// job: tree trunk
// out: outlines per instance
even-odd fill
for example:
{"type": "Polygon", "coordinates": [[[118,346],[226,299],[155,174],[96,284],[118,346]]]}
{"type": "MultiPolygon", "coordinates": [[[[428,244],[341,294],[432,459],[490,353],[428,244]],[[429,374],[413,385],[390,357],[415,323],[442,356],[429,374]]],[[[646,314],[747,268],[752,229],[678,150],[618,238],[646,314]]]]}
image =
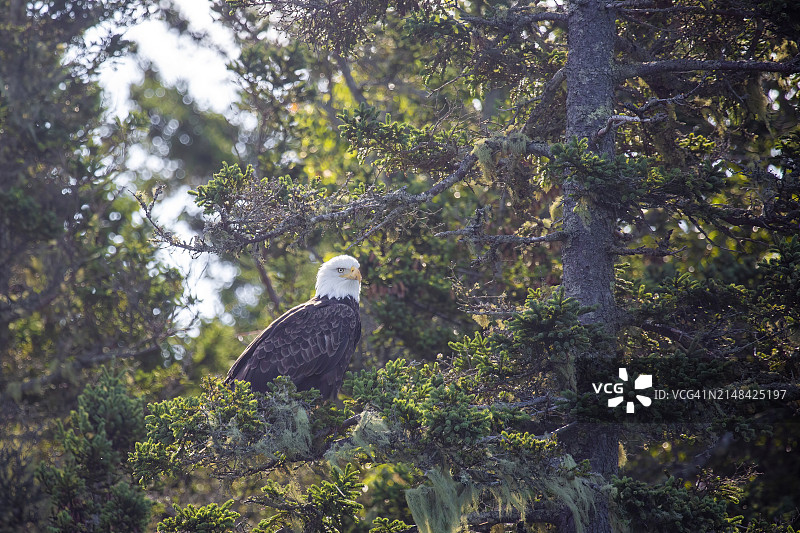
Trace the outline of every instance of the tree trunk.
{"type": "MultiPolygon", "coordinates": [[[[600,154],[613,155],[614,147],[613,131],[597,139],[597,132],[604,126],[614,109],[613,55],[616,30],[614,13],[606,7],[607,0],[572,0],[568,7],[567,114],[566,137],[589,138],[589,149],[600,154]]],[[[583,316],[584,323],[601,324],[611,336],[616,330],[616,310],[613,294],[614,273],[611,249],[615,219],[613,209],[608,206],[589,204],[578,207],[579,184],[568,176],[564,185],[564,225],[569,237],[563,250],[563,282],[567,296],[574,297],[584,306],[592,306],[595,310],[583,316]]],[[[600,424],[580,423],[573,434],[574,438],[569,448],[577,460],[589,459],[593,470],[607,478],[618,471],[618,437],[614,427],[600,424]]],[[[611,532],[608,503],[599,493],[588,524],[584,524],[584,531],[596,533],[611,532]]],[[[595,352],[575,355],[579,357],[601,358],[613,356],[613,350],[600,348],[595,352]]],[[[574,529],[574,525],[562,529],[574,529]]]]}

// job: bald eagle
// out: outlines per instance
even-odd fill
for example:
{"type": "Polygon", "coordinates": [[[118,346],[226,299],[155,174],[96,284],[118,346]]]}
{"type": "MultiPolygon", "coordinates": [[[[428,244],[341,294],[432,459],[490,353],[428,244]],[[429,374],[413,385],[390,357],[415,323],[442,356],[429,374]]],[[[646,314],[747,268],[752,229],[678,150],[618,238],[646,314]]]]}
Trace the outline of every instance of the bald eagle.
{"type": "Polygon", "coordinates": [[[230,383],[236,380],[249,381],[254,391],[266,392],[268,383],[280,375],[289,376],[299,390],[318,389],[324,399],[335,398],[341,386],[345,372],[361,335],[361,323],[359,313],[359,303],[361,276],[358,260],[348,255],[339,255],[322,264],[317,275],[315,296],[308,301],[291,309],[272,322],[244,351],[234,363],[228,373],[225,382],[230,383]]]}

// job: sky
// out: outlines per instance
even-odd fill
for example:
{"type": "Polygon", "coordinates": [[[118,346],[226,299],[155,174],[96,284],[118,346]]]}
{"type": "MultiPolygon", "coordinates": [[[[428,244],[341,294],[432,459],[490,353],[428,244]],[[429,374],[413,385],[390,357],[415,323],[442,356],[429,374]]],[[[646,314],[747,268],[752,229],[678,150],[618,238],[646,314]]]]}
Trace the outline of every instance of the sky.
{"type": "MultiPolygon", "coordinates": [[[[175,33],[171,33],[163,22],[156,20],[149,20],[127,30],[124,37],[137,43],[140,55],[152,61],[165,81],[170,84],[182,79],[188,82],[191,96],[199,103],[217,112],[223,112],[228,109],[236,94],[236,87],[226,68],[226,63],[238,54],[233,38],[228,28],[213,19],[208,0],[174,0],[189,21],[191,31],[207,31],[210,43],[222,50],[223,54],[209,48],[199,46],[188,38],[181,38],[175,33]]],[[[142,71],[133,58],[121,58],[106,66],[101,73],[100,81],[107,92],[109,108],[119,116],[124,116],[128,110],[127,100],[131,83],[140,83],[143,79],[142,71]]]]}
{"type": "MultiPolygon", "coordinates": [[[[199,46],[187,37],[182,38],[169,30],[164,22],[149,20],[127,30],[124,37],[137,43],[140,55],[151,62],[167,84],[173,84],[180,80],[186,81],[189,93],[197,104],[219,113],[226,113],[236,96],[236,87],[226,68],[226,63],[238,53],[230,32],[225,26],[214,21],[208,0],[174,0],[190,23],[190,30],[207,32],[210,43],[223,52],[199,46]]],[[[163,249],[159,255],[164,262],[178,268],[186,279],[187,292],[197,298],[198,303],[178,318],[185,327],[196,312],[203,318],[219,317],[223,322],[231,321],[231,317],[224,316],[222,304],[215,295],[221,286],[231,281],[238,272],[215,261],[209,256],[192,257],[187,251],[163,249]]],[[[100,82],[105,92],[106,103],[112,115],[124,118],[130,110],[129,97],[129,86],[143,82],[143,71],[134,58],[124,57],[109,63],[100,71],[100,82]]],[[[188,195],[183,191],[161,202],[155,213],[157,218],[168,224],[187,205],[193,207],[188,195]]],[[[131,166],[136,166],[136,161],[130,161],[131,166]]],[[[180,227],[175,230],[180,234],[180,227]]]]}

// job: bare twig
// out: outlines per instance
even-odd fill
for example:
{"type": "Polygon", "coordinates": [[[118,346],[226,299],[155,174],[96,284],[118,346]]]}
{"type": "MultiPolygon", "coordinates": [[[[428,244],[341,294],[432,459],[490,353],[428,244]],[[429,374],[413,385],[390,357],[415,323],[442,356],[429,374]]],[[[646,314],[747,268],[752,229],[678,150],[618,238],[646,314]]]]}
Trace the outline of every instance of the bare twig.
{"type": "Polygon", "coordinates": [[[654,122],[665,119],[666,115],[659,114],[652,117],[644,118],[638,116],[620,115],[613,115],[608,119],[606,124],[604,127],[597,131],[593,139],[593,142],[597,143],[597,140],[605,135],[613,129],[615,130],[624,124],[636,122],[637,123],[645,123],[654,122]]]}
{"type": "Polygon", "coordinates": [[[675,327],[646,321],[639,324],[638,325],[641,329],[661,335],[670,339],[678,343],[684,348],[689,348],[694,342],[694,338],[687,333],[675,327]]]}
{"type": "Polygon", "coordinates": [[[282,300],[275,290],[269,275],[259,257],[255,253],[253,257],[259,276],[267,292],[270,299],[274,304],[276,311],[281,310],[282,300]]]}
{"type": "Polygon", "coordinates": [[[686,250],[686,245],[678,249],[661,248],[663,247],[652,248],[644,246],[633,248],[633,249],[621,247],[612,247],[611,252],[618,255],[642,255],[650,257],[662,257],[675,255],[686,250]]]}

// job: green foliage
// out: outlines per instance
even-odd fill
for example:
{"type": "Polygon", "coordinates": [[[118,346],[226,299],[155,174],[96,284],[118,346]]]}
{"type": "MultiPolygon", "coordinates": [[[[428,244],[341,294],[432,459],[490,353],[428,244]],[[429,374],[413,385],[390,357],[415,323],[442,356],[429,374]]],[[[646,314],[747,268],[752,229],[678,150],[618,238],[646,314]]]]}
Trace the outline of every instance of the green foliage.
{"type": "Polygon", "coordinates": [[[237,164],[230,165],[224,161],[223,168],[205,185],[201,185],[188,193],[196,197],[195,202],[198,206],[203,207],[206,213],[216,213],[225,218],[240,217],[245,209],[259,208],[264,209],[261,202],[251,203],[256,200],[252,199],[250,205],[242,206],[242,194],[256,195],[263,195],[262,201],[272,206],[283,205],[290,209],[295,209],[299,206],[312,206],[313,202],[324,195],[324,190],[320,188],[320,180],[313,180],[307,185],[297,183],[289,176],[257,180],[252,166],[247,166],[243,172],[237,164]]]}
{"type": "Polygon", "coordinates": [[[339,533],[344,531],[347,526],[357,519],[357,515],[364,507],[357,501],[363,485],[359,480],[359,471],[351,464],[347,464],[344,469],[333,467],[330,471],[331,479],[309,486],[306,494],[299,498],[289,497],[285,489],[275,483],[271,483],[262,488],[266,498],[261,502],[278,509],[276,514],[264,520],[254,529],[254,533],[276,533],[299,522],[303,531],[312,531],[322,533],[339,533]]]}
{"type": "MultiPolygon", "coordinates": [[[[452,4],[344,2],[301,4],[276,0],[259,11],[239,10],[222,16],[246,45],[234,67],[245,93],[239,107],[256,116],[257,126],[238,135],[239,166],[227,165],[195,194],[208,216],[203,238],[223,252],[251,250],[262,255],[264,269],[243,273],[224,297],[239,332],[302,298],[306,247],[317,256],[359,241],[371,284],[364,289],[364,370],[350,376],[348,386],[362,417],[354,429],[339,427],[347,411],[329,410],[291,395],[256,397],[257,405],[208,388],[198,398],[155,409],[154,440],[142,443],[141,453],[169,474],[204,465],[227,482],[267,471],[272,477],[263,503],[276,518],[261,523],[265,532],[283,526],[313,530],[369,527],[319,519],[322,507],[349,519],[357,514],[356,489],[335,470],[327,481],[294,467],[325,457],[337,464],[362,461],[363,477],[409,464],[387,496],[395,499],[403,489],[420,530],[445,531],[467,525],[472,513],[489,509],[516,517],[520,528],[531,508],[572,515],[578,531],[592,513],[592,502],[608,488],[585,460],[578,466],[564,451],[575,446],[581,459],[594,456],[599,443],[573,443],[569,425],[584,407],[551,400],[553,392],[574,388],[574,361],[618,357],[626,364],[647,363],[661,387],[757,387],[765,380],[795,385],[797,348],[794,245],[778,244],[774,253],[764,246],[797,231],[796,139],[784,134],[796,127],[798,95],[795,79],[764,73],[689,70],[654,76],[625,74],[645,56],[654,68],[672,59],[782,62],[790,70],[798,47],[787,1],[760,2],[748,8],[748,17],[699,2],[645,13],[621,7],[616,16],[615,80],[602,107],[567,97],[592,70],[566,69],[566,11],[572,16],[595,2],[571,2],[565,9],[505,2],[452,4]],[[572,265],[571,285],[550,295],[534,288],[562,283],[557,254],[585,246],[577,234],[545,247],[512,246],[513,238],[573,229],[574,214],[603,242],[597,261],[609,263],[615,253],[632,254],[630,283],[609,283],[600,290],[604,308],[582,309],[578,301],[598,301],[595,294],[575,293],[575,286],[594,275],[588,264],[572,265]],[[458,167],[465,156],[480,164],[418,210],[393,201],[423,191],[458,167]],[[449,289],[446,270],[500,305],[482,307],[449,289]],[[290,27],[318,46],[343,53],[327,56],[269,36],[290,27]],[[243,304],[236,290],[277,286],[268,306],[243,304]],[[557,141],[546,164],[525,153],[530,141],[557,141]],[[460,236],[472,247],[467,253],[428,238],[440,230],[443,237],[460,236]],[[701,358],[747,360],[739,375],[701,358]],[[476,309],[483,330],[477,335],[458,308],[476,309]],[[331,229],[317,214],[357,213],[331,229]],[[584,122],[586,139],[564,139],[564,128],[584,122]],[[419,365],[405,361],[436,358],[438,364],[419,365]]],[[[675,483],[655,488],[625,481],[621,486],[634,508],[620,512],[635,528],[643,519],[659,530],[723,530],[732,524],[718,498],[729,494],[721,484],[696,493],[675,483]]],[[[707,428],[627,427],[626,440],[669,445],[683,429],[724,453],[723,442],[755,445],[763,435],[763,417],[732,416],[721,407],[707,428]]],[[[693,415],[703,410],[693,403],[672,409],[674,416],[693,415]]],[[[381,531],[402,526],[386,519],[373,522],[381,531]]],[[[668,408],[652,406],[647,413],[657,422],[668,408]]],[[[376,499],[365,512],[371,518],[384,503],[376,499]]],[[[603,468],[614,470],[612,446],[603,468]]],[[[403,510],[392,500],[393,518],[403,510]]]]}
{"type": "Polygon", "coordinates": [[[712,140],[702,135],[695,134],[693,131],[686,136],[679,138],[677,141],[677,145],[692,152],[703,154],[711,154],[717,144],[712,140]]]}
{"type": "Polygon", "coordinates": [[[254,180],[254,170],[252,166],[248,166],[243,172],[237,164],[230,165],[224,161],[221,170],[215,174],[208,184],[198,186],[196,190],[189,191],[189,194],[196,197],[195,202],[198,206],[203,207],[206,213],[211,213],[219,211],[230,212],[235,208],[236,194],[241,192],[246,186],[254,180]]]}
{"type": "Polygon", "coordinates": [[[239,513],[229,510],[235,500],[229,500],[221,505],[213,503],[198,507],[191,504],[182,507],[174,505],[176,516],[163,519],[156,528],[159,533],[226,533],[233,532],[236,520],[240,517],[239,513]]]}
{"type": "Polygon", "coordinates": [[[173,192],[181,185],[194,185],[201,180],[206,181],[225,159],[230,157],[239,129],[223,115],[209,111],[193,99],[187,84],[179,81],[176,86],[169,86],[161,81],[158,73],[151,68],[146,68],[141,84],[130,86],[130,96],[134,109],[132,115],[142,117],[142,130],[136,137],[138,147],[149,151],[152,155],[170,161],[160,169],[151,166],[133,167],[129,170],[136,172],[139,190],[149,190],[158,185],[164,185],[169,193],[173,192]]]}
{"type": "Polygon", "coordinates": [[[29,191],[19,186],[12,186],[6,190],[0,190],[0,204],[3,210],[2,215],[9,222],[14,221],[18,226],[16,230],[19,234],[28,238],[47,239],[57,236],[63,228],[58,219],[57,213],[45,208],[42,204],[42,200],[31,195],[29,191]]]}
{"type": "Polygon", "coordinates": [[[248,465],[255,471],[270,470],[287,460],[298,460],[310,457],[312,452],[312,425],[341,419],[332,408],[312,411],[306,402],[314,394],[296,392],[292,383],[287,380],[276,381],[270,394],[265,396],[252,393],[248,382],[238,382],[232,387],[225,386],[219,379],[207,377],[203,383],[203,391],[199,396],[181,397],[149,405],[150,413],[146,416],[147,440],[138,443],[129,458],[136,476],[145,485],[164,475],[169,476],[197,467],[210,467],[217,475],[222,475],[236,465],[248,465]],[[310,412],[317,416],[315,420],[310,420],[310,412]]]}
{"type": "Polygon", "coordinates": [[[121,37],[125,29],[155,13],[159,8],[140,0],[81,1],[40,4],[1,2],[0,17],[0,236],[0,298],[1,451],[15,450],[3,475],[13,471],[14,480],[2,480],[2,527],[15,531],[144,531],[152,505],[138,488],[130,485],[124,458],[143,434],[142,402],[129,398],[119,372],[132,366],[143,372],[170,363],[158,345],[175,330],[173,320],[183,302],[182,276],[157,258],[150,227],[142,223],[138,205],[116,181],[126,167],[130,147],[142,125],[141,115],[117,119],[102,105],[105,99],[97,79],[107,60],[129,52],[130,42],[121,37]],[[98,367],[113,362],[114,372],[98,371],[98,367]],[[40,500],[43,492],[50,497],[50,508],[40,500]]]}
{"type": "MultiPolygon", "coordinates": [[[[572,139],[566,143],[556,143],[551,147],[552,157],[545,168],[548,179],[557,183],[563,181],[565,174],[581,186],[574,194],[581,199],[603,205],[614,205],[619,210],[618,217],[623,221],[629,221],[644,208],[654,206],[670,208],[684,198],[700,201],[707,197],[724,189],[727,185],[723,164],[704,160],[689,169],[665,166],[658,158],[618,156],[612,157],[589,150],[588,139],[572,139]]],[[[712,149],[696,137],[687,137],[683,145],[694,152],[712,149]]]]}
{"type": "Polygon", "coordinates": [[[462,372],[462,384],[472,390],[479,390],[491,384],[505,389],[510,391],[512,385],[523,388],[516,392],[517,398],[530,382],[531,375],[548,376],[553,388],[555,383],[568,384],[574,377],[573,354],[586,349],[591,345],[607,341],[596,327],[581,324],[580,317],[591,309],[581,307],[575,299],[566,297],[562,288],[545,298],[542,290],[530,289],[524,307],[504,322],[503,326],[488,336],[476,332],[473,338],[466,337],[460,342],[450,343],[455,355],[452,363],[455,370],[462,372]]]}
{"type": "Polygon", "coordinates": [[[759,263],[758,268],[763,280],[756,290],[756,297],[761,307],[768,311],[770,319],[786,321],[790,327],[797,327],[800,323],[800,239],[795,237],[791,239],[781,239],[769,252],[768,258],[759,263]]]}
{"type": "Polygon", "coordinates": [[[698,494],[683,486],[682,481],[674,478],[669,479],[661,485],[651,486],[627,477],[613,479],[613,483],[616,493],[613,499],[621,512],[621,517],[631,529],[640,524],[647,524],[648,529],[657,532],[714,532],[728,530],[729,523],[726,511],[727,501],[710,496],[698,494]]]}
{"type": "Polygon", "coordinates": [[[511,345],[524,353],[529,350],[530,357],[546,358],[557,361],[566,359],[566,355],[572,351],[586,349],[591,340],[592,328],[582,325],[579,321],[579,316],[591,310],[580,306],[577,300],[565,296],[563,288],[559,288],[549,299],[543,301],[541,290],[530,290],[523,309],[520,313],[514,315],[508,322],[508,327],[512,334],[511,345]]]}
{"type": "Polygon", "coordinates": [[[389,519],[383,518],[376,518],[373,522],[373,526],[369,531],[369,533],[400,533],[407,530],[412,527],[400,520],[395,519],[390,522],[389,519]]]}
{"type": "Polygon", "coordinates": [[[67,425],[59,424],[57,439],[63,448],[64,458],[60,465],[41,464],[37,474],[43,489],[49,494],[52,506],[49,523],[50,531],[121,531],[140,532],[148,523],[151,504],[141,489],[130,483],[128,473],[120,468],[126,455],[143,435],[143,413],[141,401],[130,397],[120,376],[104,369],[100,375],[97,384],[88,386],[80,396],[77,410],[71,412],[67,425]]]}
{"type": "MultiPolygon", "coordinates": [[[[303,16],[305,23],[303,28],[306,41],[318,47],[332,50],[338,53],[347,53],[373,35],[377,28],[388,18],[387,9],[402,15],[419,9],[426,3],[419,3],[408,0],[395,0],[385,2],[362,4],[340,4],[331,9],[321,6],[314,6],[299,15],[303,16]],[[352,23],[359,20],[358,24],[352,23]]],[[[255,5],[260,5],[257,0],[226,0],[226,4],[232,7],[239,7],[255,5]]]]}
{"type": "Polygon", "coordinates": [[[388,362],[385,368],[377,371],[363,371],[349,375],[345,382],[345,387],[352,391],[353,399],[360,405],[370,405],[376,407],[385,418],[400,425],[414,441],[419,441],[421,445],[432,444],[446,448],[468,448],[474,446],[483,438],[490,434],[493,419],[491,411],[474,405],[475,396],[464,391],[458,383],[445,383],[436,363],[419,366],[412,366],[402,359],[388,362]]]}
{"type": "Polygon", "coordinates": [[[451,342],[450,347],[454,350],[453,364],[456,369],[464,371],[476,370],[476,379],[481,380],[488,376],[494,375],[501,376],[508,374],[510,370],[504,367],[505,362],[503,356],[508,353],[501,351],[499,346],[488,337],[484,336],[481,332],[476,332],[472,338],[465,336],[461,342],[451,342]],[[495,355],[502,356],[496,359],[495,355]]]}
{"type": "Polygon", "coordinates": [[[390,171],[409,168],[425,172],[449,168],[458,147],[457,139],[445,133],[435,131],[433,126],[417,128],[406,122],[393,121],[388,112],[381,121],[378,109],[362,103],[354,111],[344,110],[339,117],[344,123],[339,127],[342,135],[350,144],[351,149],[363,163],[369,156],[373,156],[377,165],[390,171]]]}
{"type": "Polygon", "coordinates": [[[64,383],[77,384],[85,377],[83,370],[102,364],[114,356],[152,361],[153,349],[170,327],[182,290],[179,274],[155,259],[156,248],[148,241],[151,229],[132,221],[139,206],[112,183],[139,121],[135,118],[105,122],[99,86],[93,81],[103,59],[124,50],[127,43],[100,30],[92,39],[83,40],[83,32],[110,19],[121,26],[130,23],[140,5],[137,1],[117,0],[105,3],[81,2],[43,17],[39,7],[8,6],[0,21],[5,35],[0,51],[0,78],[9,81],[0,92],[0,106],[9,110],[0,124],[0,167],[4,168],[0,182],[0,258],[3,266],[0,276],[0,345],[2,370],[20,400],[40,398],[43,390],[51,391],[42,407],[58,416],[73,406],[79,387],[53,387],[64,383]],[[96,47],[87,43],[96,37],[96,47]]]}
{"type": "MultiPolygon", "coordinates": [[[[413,360],[433,360],[438,353],[449,354],[449,342],[457,339],[458,335],[474,331],[476,325],[459,307],[457,297],[452,288],[451,271],[441,258],[459,259],[464,253],[456,243],[433,241],[425,238],[425,225],[436,223],[436,218],[432,216],[424,220],[412,221],[413,227],[406,227],[410,237],[405,241],[365,243],[360,246],[362,273],[369,284],[362,286],[362,313],[379,322],[382,327],[363,332],[369,343],[363,367],[382,366],[390,359],[402,357],[413,360]],[[426,323],[428,327],[420,329],[419,323],[426,323]]],[[[419,183],[409,184],[415,192],[419,183]]]]}
{"type": "MultiPolygon", "coordinates": [[[[427,53],[424,64],[425,83],[434,86],[448,81],[447,76],[448,70],[463,73],[465,78],[463,84],[470,89],[469,96],[484,95],[493,89],[515,86],[522,99],[528,86],[527,79],[534,72],[554,72],[565,63],[565,55],[562,44],[546,39],[527,39],[525,32],[509,31],[519,13],[507,3],[471,5],[465,12],[466,17],[491,17],[496,23],[473,25],[442,5],[433,6],[429,9],[412,13],[405,22],[403,29],[406,38],[435,44],[427,53]]],[[[546,21],[540,27],[543,35],[549,35],[552,29],[546,21]]]]}
{"type": "Polygon", "coordinates": [[[3,442],[0,445],[0,531],[18,531],[31,530],[40,518],[45,504],[45,495],[36,479],[36,469],[30,454],[11,443],[3,442]]]}
{"type": "Polygon", "coordinates": [[[770,523],[763,520],[758,520],[752,522],[747,525],[746,529],[742,530],[746,533],[796,533],[797,529],[789,525],[770,523]]]}
{"type": "MultiPolygon", "coordinates": [[[[385,368],[375,371],[366,370],[349,375],[345,382],[345,388],[351,390],[356,405],[376,407],[381,416],[391,423],[394,429],[403,432],[406,443],[421,446],[435,445],[442,448],[443,452],[460,455],[460,450],[467,455],[473,450],[480,455],[485,452],[481,444],[498,428],[509,428],[530,419],[524,412],[509,406],[499,405],[482,406],[477,404],[475,395],[468,393],[460,381],[446,382],[437,364],[410,365],[403,359],[387,362],[385,368]]],[[[398,450],[398,456],[403,457],[402,451],[398,450]]]]}
{"type": "Polygon", "coordinates": [[[413,518],[407,505],[405,495],[406,489],[413,487],[419,475],[418,471],[412,466],[401,463],[373,464],[366,468],[364,474],[364,481],[367,488],[363,501],[366,511],[364,521],[368,523],[371,517],[377,517],[372,522],[374,527],[388,527],[397,522],[404,523],[413,523],[413,518]],[[392,523],[383,522],[381,526],[376,524],[392,519],[392,523]],[[392,518],[379,518],[383,516],[392,518]]]}

